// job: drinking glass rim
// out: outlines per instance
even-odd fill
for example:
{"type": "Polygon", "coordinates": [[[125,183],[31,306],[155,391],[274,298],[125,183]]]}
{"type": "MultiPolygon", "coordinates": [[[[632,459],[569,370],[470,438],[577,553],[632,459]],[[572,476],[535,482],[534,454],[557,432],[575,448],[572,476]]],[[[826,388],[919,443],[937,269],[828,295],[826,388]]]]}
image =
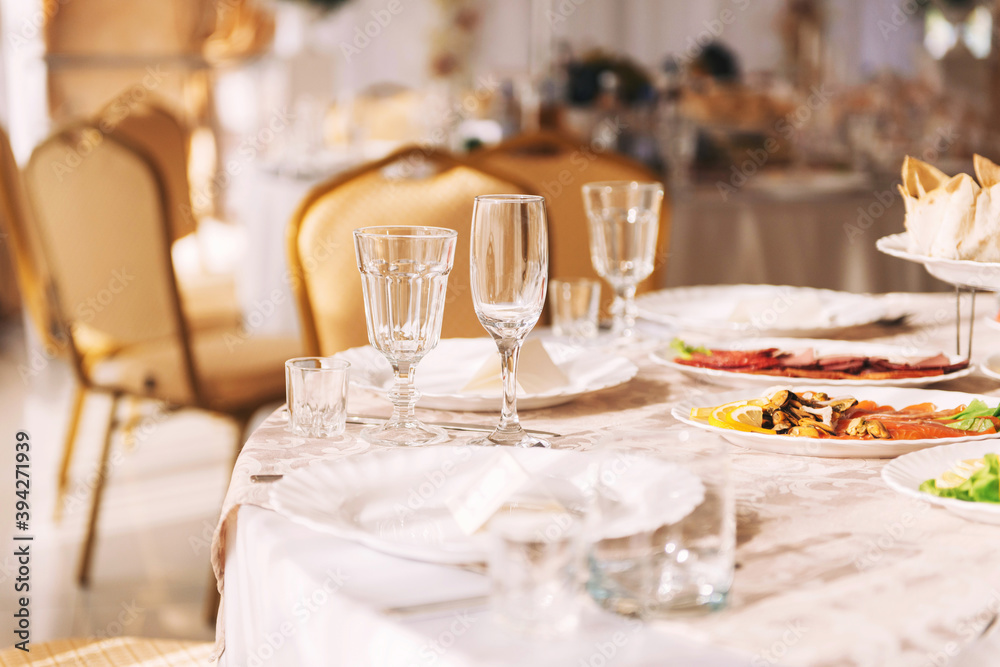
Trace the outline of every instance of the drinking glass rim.
{"type": "Polygon", "coordinates": [[[430,226],[383,225],[385,226],[374,226],[358,228],[353,231],[354,236],[359,237],[384,238],[416,238],[443,239],[457,237],[458,232],[454,229],[430,226]],[[423,231],[434,232],[425,234],[417,233],[386,233],[386,230],[410,230],[414,231],[418,230],[423,231]]]}
{"type": "Polygon", "coordinates": [[[512,203],[545,202],[544,196],[523,194],[489,194],[487,195],[479,195],[474,198],[476,202],[482,201],[487,202],[512,203]]]}
{"type": "Polygon", "coordinates": [[[631,189],[647,189],[656,188],[663,192],[664,188],[662,183],[655,181],[621,180],[604,181],[592,182],[583,184],[582,189],[586,190],[595,189],[605,189],[619,187],[628,187],[631,189]]]}
{"type": "Polygon", "coordinates": [[[332,371],[346,371],[350,369],[351,365],[348,361],[331,357],[309,356],[290,358],[285,361],[285,367],[305,372],[332,371]],[[304,362],[307,361],[319,361],[332,363],[335,367],[320,367],[308,368],[297,365],[297,362],[304,362]]]}

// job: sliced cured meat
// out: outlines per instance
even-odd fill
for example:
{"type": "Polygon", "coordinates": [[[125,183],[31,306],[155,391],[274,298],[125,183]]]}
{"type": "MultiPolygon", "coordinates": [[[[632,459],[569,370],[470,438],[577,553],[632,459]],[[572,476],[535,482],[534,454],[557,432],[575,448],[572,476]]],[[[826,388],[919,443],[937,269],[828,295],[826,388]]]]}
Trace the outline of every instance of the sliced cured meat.
{"type": "Polygon", "coordinates": [[[673,361],[684,365],[733,372],[817,379],[863,379],[883,380],[926,377],[955,372],[968,366],[967,360],[952,364],[946,355],[940,354],[910,363],[893,362],[881,357],[872,357],[852,355],[832,355],[817,357],[812,349],[787,352],[772,348],[753,350],[721,350],[715,349],[704,352],[693,352],[689,358],[677,357],[673,361]]]}

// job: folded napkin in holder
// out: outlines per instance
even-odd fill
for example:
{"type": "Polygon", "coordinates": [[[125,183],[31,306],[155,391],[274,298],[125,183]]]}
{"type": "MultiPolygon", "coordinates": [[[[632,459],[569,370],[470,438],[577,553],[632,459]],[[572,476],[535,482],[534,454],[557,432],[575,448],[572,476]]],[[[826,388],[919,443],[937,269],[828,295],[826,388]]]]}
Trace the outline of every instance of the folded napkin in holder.
{"type": "MultiPolygon", "coordinates": [[[[519,358],[517,377],[517,393],[536,395],[556,390],[569,384],[569,377],[553,362],[540,339],[528,339],[522,346],[519,358]]],[[[469,381],[460,389],[464,393],[502,393],[501,363],[499,354],[493,353],[478,369],[469,381]]]]}

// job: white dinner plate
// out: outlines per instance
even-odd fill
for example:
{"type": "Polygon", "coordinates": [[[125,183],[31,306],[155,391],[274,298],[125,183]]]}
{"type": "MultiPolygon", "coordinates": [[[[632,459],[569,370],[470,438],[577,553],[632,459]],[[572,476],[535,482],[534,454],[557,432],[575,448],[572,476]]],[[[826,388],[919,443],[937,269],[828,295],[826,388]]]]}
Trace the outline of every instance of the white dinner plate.
{"type": "Polygon", "coordinates": [[[983,374],[993,379],[1000,380],[1000,354],[993,354],[980,364],[980,369],[983,374]]]}
{"type": "MultiPolygon", "coordinates": [[[[428,562],[463,563],[484,561],[488,545],[485,528],[469,534],[463,530],[451,507],[469,507],[462,499],[477,499],[481,508],[494,489],[503,489],[499,513],[521,508],[536,512],[540,506],[583,517],[588,495],[592,490],[603,454],[570,450],[437,446],[428,448],[379,450],[333,461],[323,461],[289,474],[274,484],[269,495],[277,512],[302,525],[360,543],[382,552],[428,562]]],[[[647,511],[628,517],[627,525],[609,524],[605,537],[614,537],[618,531],[654,530],[659,526],[673,524],[688,515],[704,498],[704,485],[693,473],[673,463],[637,454],[616,454],[626,464],[617,468],[615,483],[653,493],[647,511]]]]}
{"type": "MultiPolygon", "coordinates": [[[[783,454],[839,458],[891,458],[914,451],[946,444],[969,441],[979,441],[997,438],[1000,434],[964,435],[948,438],[901,440],[862,440],[800,437],[778,434],[743,432],[714,426],[690,418],[691,409],[697,407],[712,407],[739,400],[757,398],[766,392],[745,389],[718,394],[696,397],[673,408],[672,415],[681,422],[719,434],[733,444],[760,451],[783,454]]],[[[1000,398],[960,392],[898,387],[860,387],[847,391],[842,387],[803,384],[799,385],[777,382],[773,386],[786,387],[797,393],[810,390],[825,392],[833,397],[849,395],[859,400],[872,400],[879,404],[899,409],[912,405],[929,402],[942,410],[968,404],[977,398],[992,406],[1000,402],[1000,398]]]]}
{"type": "Polygon", "coordinates": [[[883,299],[870,295],[801,287],[762,285],[720,285],[673,288],[645,294],[635,299],[639,314],[643,318],[697,332],[783,336],[809,336],[818,337],[831,332],[874,322],[886,316],[886,308],[883,299]]]}
{"type": "Polygon", "coordinates": [[[1000,263],[985,262],[939,258],[914,253],[909,250],[909,235],[907,231],[878,239],[875,246],[883,253],[909,261],[923,264],[930,275],[954,285],[982,290],[1000,290],[1000,263]]]}
{"type": "MultiPolygon", "coordinates": [[[[800,378],[719,370],[685,365],[674,361],[677,355],[673,349],[665,347],[651,353],[651,358],[654,362],[673,368],[689,377],[717,384],[738,387],[771,386],[785,382],[819,382],[838,387],[861,386],[910,386],[919,387],[969,375],[974,370],[971,366],[954,372],[932,376],[894,379],[822,379],[800,378]]],[[[788,352],[802,351],[811,348],[817,356],[842,355],[881,357],[896,362],[911,362],[938,355],[937,351],[915,351],[899,346],[861,342],[795,338],[753,338],[749,340],[722,344],[704,343],[705,347],[716,349],[735,350],[753,350],[773,348],[788,352]]],[[[958,363],[966,358],[961,355],[948,355],[949,363],[958,363]]]]}
{"type": "MultiPolygon", "coordinates": [[[[444,339],[417,365],[415,382],[422,395],[417,405],[422,408],[470,411],[500,411],[502,392],[462,392],[463,388],[486,360],[498,354],[496,345],[490,337],[464,339],[444,339]]],[[[517,407],[521,410],[543,408],[564,404],[581,396],[628,382],[638,371],[636,365],[624,357],[592,349],[583,349],[551,341],[542,342],[553,361],[568,378],[568,384],[543,393],[517,393],[517,407]]],[[[392,385],[393,375],[390,365],[382,354],[370,346],[349,349],[334,356],[351,362],[350,380],[356,386],[374,390],[384,395],[392,385]]]]}
{"type": "Polygon", "coordinates": [[[925,449],[902,456],[890,462],[883,468],[881,476],[888,486],[905,495],[943,507],[966,519],[979,522],[1000,525],[1000,504],[973,502],[950,498],[944,498],[920,491],[919,486],[926,480],[936,478],[961,460],[981,457],[988,453],[1000,453],[1000,443],[994,440],[985,442],[964,442],[925,449]]]}

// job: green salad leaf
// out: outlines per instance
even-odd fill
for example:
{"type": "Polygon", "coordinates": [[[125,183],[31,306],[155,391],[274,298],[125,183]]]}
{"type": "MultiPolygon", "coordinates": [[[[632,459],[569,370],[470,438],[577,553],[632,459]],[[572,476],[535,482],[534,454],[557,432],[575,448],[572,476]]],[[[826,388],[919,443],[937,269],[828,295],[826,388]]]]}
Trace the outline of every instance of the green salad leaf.
{"type": "Polygon", "coordinates": [[[969,417],[953,423],[948,424],[947,426],[954,429],[971,432],[984,432],[988,431],[992,428],[993,424],[991,420],[984,417],[969,417]]]}
{"type": "Polygon", "coordinates": [[[919,490],[936,496],[976,502],[1000,503],[1000,459],[997,454],[991,453],[984,456],[985,467],[980,469],[959,485],[947,488],[938,488],[935,479],[927,480],[920,485],[919,490]]]}
{"type": "Polygon", "coordinates": [[[963,420],[976,417],[1000,417],[1000,404],[995,408],[991,408],[983,401],[979,399],[974,399],[964,410],[955,416],[941,419],[948,419],[963,420]]]}
{"type": "Polygon", "coordinates": [[[670,348],[675,351],[678,357],[685,359],[691,359],[694,353],[699,353],[707,355],[711,354],[710,350],[703,346],[699,347],[694,347],[687,345],[684,341],[679,338],[674,338],[670,344],[670,348]]]}

